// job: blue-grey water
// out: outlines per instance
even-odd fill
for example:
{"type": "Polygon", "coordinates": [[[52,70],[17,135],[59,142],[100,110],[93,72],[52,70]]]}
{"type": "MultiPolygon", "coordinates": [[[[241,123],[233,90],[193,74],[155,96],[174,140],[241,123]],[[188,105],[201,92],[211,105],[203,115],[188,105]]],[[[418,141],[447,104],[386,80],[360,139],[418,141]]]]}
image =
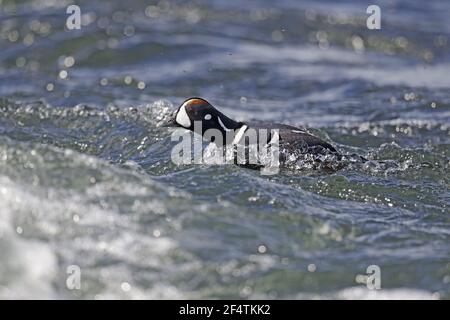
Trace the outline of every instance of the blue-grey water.
{"type": "Polygon", "coordinates": [[[77,1],[82,15],[80,31],[65,28],[67,1],[0,1],[0,298],[136,298],[307,298],[387,298],[450,299],[450,3],[442,1],[376,1],[381,8],[381,30],[366,29],[366,1],[226,1],[77,1]],[[175,165],[171,160],[171,130],[160,126],[173,109],[190,96],[203,96],[229,116],[239,120],[269,120],[307,127],[337,147],[341,153],[358,153],[371,160],[363,165],[352,164],[333,173],[296,166],[272,176],[232,165],[175,165]],[[381,290],[366,289],[366,267],[376,264],[381,270],[381,290]],[[66,286],[71,265],[81,269],[81,289],[66,286]]]}

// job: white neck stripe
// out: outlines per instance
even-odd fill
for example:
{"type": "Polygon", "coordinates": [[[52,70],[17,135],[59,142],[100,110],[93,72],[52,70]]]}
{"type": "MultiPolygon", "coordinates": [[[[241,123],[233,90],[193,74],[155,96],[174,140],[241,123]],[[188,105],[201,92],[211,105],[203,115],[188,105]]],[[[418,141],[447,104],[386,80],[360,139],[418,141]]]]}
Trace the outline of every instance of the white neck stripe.
{"type": "Polygon", "coordinates": [[[243,125],[237,132],[235,135],[234,140],[233,138],[232,145],[233,145],[237,144],[242,138],[243,135],[248,127],[246,126],[248,125],[243,125]]]}
{"type": "Polygon", "coordinates": [[[220,117],[218,115],[218,121],[222,128],[226,131],[230,131],[233,129],[228,129],[227,126],[226,128],[222,121],[220,117]]]}

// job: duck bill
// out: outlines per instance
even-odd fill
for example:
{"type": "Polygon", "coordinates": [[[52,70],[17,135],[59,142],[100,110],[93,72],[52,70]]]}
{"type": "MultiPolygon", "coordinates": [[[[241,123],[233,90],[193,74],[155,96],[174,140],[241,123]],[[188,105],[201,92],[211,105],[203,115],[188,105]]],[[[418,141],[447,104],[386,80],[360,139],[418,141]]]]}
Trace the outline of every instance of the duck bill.
{"type": "Polygon", "coordinates": [[[169,117],[169,119],[162,123],[161,127],[179,127],[179,126],[176,121],[176,112],[173,112],[169,117]]]}

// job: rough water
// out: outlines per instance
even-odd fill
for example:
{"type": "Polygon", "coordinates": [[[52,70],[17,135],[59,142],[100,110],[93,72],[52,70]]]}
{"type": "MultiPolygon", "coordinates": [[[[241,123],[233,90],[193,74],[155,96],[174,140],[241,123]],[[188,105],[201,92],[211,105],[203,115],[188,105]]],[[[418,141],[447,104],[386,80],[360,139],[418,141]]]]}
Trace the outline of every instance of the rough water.
{"type": "Polygon", "coordinates": [[[254,1],[158,1],[77,1],[82,13],[82,28],[70,31],[65,28],[67,1],[0,1],[0,298],[98,298],[198,298],[389,299],[393,298],[450,299],[450,19],[450,4],[440,1],[378,1],[382,11],[382,30],[366,29],[367,3],[350,1],[336,2],[254,1]],[[229,116],[238,120],[268,120],[306,127],[345,154],[359,154],[370,160],[364,163],[351,163],[333,173],[318,170],[301,161],[275,175],[265,176],[256,171],[232,165],[175,165],[171,160],[171,130],[160,125],[185,98],[203,96],[229,116]],[[381,271],[381,291],[366,288],[367,266],[378,265],[381,271]],[[70,265],[81,269],[81,288],[70,290],[66,284],[70,265]]]}

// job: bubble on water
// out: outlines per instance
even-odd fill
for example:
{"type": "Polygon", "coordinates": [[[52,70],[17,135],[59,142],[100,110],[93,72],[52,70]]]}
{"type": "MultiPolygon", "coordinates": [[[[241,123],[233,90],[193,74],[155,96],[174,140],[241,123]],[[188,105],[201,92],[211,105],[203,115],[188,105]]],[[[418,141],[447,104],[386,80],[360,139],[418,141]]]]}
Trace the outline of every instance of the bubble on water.
{"type": "Polygon", "coordinates": [[[307,270],[310,272],[315,272],[316,270],[316,265],[314,264],[310,264],[307,266],[307,270]]]}
{"type": "Polygon", "coordinates": [[[434,38],[434,42],[435,46],[440,47],[444,46],[446,45],[448,41],[447,36],[443,35],[439,35],[434,38]]]}
{"type": "Polygon", "coordinates": [[[97,244],[97,248],[101,251],[105,251],[108,247],[108,244],[106,242],[102,241],[97,244]]]}
{"type": "Polygon", "coordinates": [[[405,93],[403,97],[404,99],[404,100],[408,101],[412,101],[412,100],[416,99],[416,96],[414,92],[407,92],[409,93],[405,93]]]}
{"type": "Polygon", "coordinates": [[[404,37],[399,37],[395,38],[394,42],[396,45],[397,46],[403,49],[407,49],[408,44],[408,40],[404,37]]]}
{"type": "Polygon", "coordinates": [[[124,28],[124,35],[130,37],[134,35],[135,34],[135,30],[134,26],[129,25],[124,28]]]}
{"type": "Polygon", "coordinates": [[[21,68],[25,66],[26,62],[26,58],[24,57],[18,57],[16,60],[16,66],[19,68],[21,68]]]}
{"type": "Polygon", "coordinates": [[[29,24],[30,30],[34,32],[38,32],[38,31],[40,27],[40,21],[38,20],[31,20],[29,24]]]}
{"type": "Polygon", "coordinates": [[[119,40],[113,37],[107,40],[107,44],[108,48],[112,49],[116,49],[119,45],[119,40]]]}
{"type": "Polygon", "coordinates": [[[31,33],[30,33],[26,35],[23,40],[24,45],[29,46],[31,46],[34,42],[34,35],[31,33]]]}
{"type": "Polygon", "coordinates": [[[357,274],[355,278],[355,282],[361,284],[367,284],[367,280],[368,276],[366,275],[357,274]]]}
{"type": "Polygon", "coordinates": [[[325,223],[318,229],[318,233],[322,235],[325,235],[330,233],[331,229],[329,223],[325,223]]]}
{"type": "Polygon", "coordinates": [[[74,57],[70,56],[66,56],[68,57],[65,57],[63,62],[64,66],[68,68],[72,67],[75,63],[75,61],[74,57]]]}
{"type": "Polygon", "coordinates": [[[50,33],[51,29],[51,24],[48,22],[41,22],[39,28],[38,33],[42,36],[46,36],[50,33]]]}
{"type": "Polygon", "coordinates": [[[318,45],[320,49],[328,49],[329,47],[328,35],[326,31],[320,30],[315,33],[315,37],[318,42],[318,45]]]}
{"type": "Polygon", "coordinates": [[[421,56],[422,54],[423,59],[428,62],[430,62],[434,59],[434,55],[432,51],[427,49],[423,51],[422,50],[421,56]]]}
{"type": "Polygon", "coordinates": [[[258,247],[258,253],[263,254],[267,252],[267,247],[265,245],[261,245],[259,246],[258,247]]]}
{"type": "Polygon", "coordinates": [[[240,294],[243,297],[248,297],[252,292],[252,288],[249,286],[245,286],[241,289],[240,294]]]}
{"type": "Polygon", "coordinates": [[[185,19],[188,24],[194,24],[198,23],[201,19],[202,18],[201,13],[199,10],[195,9],[192,9],[187,11],[185,19]]]}
{"type": "Polygon", "coordinates": [[[13,31],[8,32],[7,37],[10,42],[16,42],[19,38],[19,32],[16,30],[11,30],[13,31]]]}
{"type": "Polygon", "coordinates": [[[68,76],[68,72],[66,70],[62,70],[58,73],[60,74],[58,75],[60,79],[66,79],[68,76]]]}
{"type": "Polygon", "coordinates": [[[138,89],[143,90],[146,86],[146,85],[143,81],[139,81],[137,85],[138,89]]]}
{"type": "Polygon", "coordinates": [[[122,291],[127,292],[131,290],[131,285],[127,282],[123,282],[121,285],[121,287],[122,291]]]}
{"type": "Polygon", "coordinates": [[[108,80],[106,78],[102,78],[100,81],[100,85],[105,86],[108,84],[108,80]]]}
{"type": "Polygon", "coordinates": [[[250,19],[254,21],[263,21],[269,18],[270,14],[270,11],[267,9],[255,9],[250,12],[250,19]]]}
{"type": "Polygon", "coordinates": [[[158,18],[160,15],[160,8],[158,6],[152,5],[150,5],[146,7],[145,12],[146,16],[150,18],[158,18]]]}
{"type": "Polygon", "coordinates": [[[446,275],[443,279],[443,283],[445,284],[449,284],[450,282],[450,275],[446,275]]]}
{"type": "Polygon", "coordinates": [[[361,37],[357,36],[353,36],[351,41],[353,48],[355,52],[355,53],[360,54],[364,53],[365,49],[364,41],[361,37]]]}
{"type": "Polygon", "coordinates": [[[124,83],[128,85],[132,83],[132,77],[130,76],[125,76],[124,79],[124,83]]]}
{"type": "Polygon", "coordinates": [[[97,16],[95,12],[86,12],[81,15],[81,25],[83,26],[87,26],[93,23],[97,18],[97,16]]]}
{"type": "Polygon", "coordinates": [[[50,92],[54,90],[54,84],[52,83],[48,83],[46,86],[46,90],[50,92]]]}

